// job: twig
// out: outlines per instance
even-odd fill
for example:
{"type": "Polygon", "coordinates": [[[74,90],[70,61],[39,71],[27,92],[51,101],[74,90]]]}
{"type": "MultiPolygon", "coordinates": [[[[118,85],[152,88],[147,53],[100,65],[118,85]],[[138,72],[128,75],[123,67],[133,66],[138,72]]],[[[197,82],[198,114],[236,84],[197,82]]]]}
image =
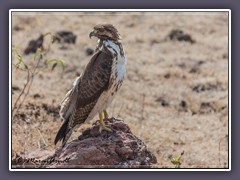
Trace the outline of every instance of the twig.
{"type": "Polygon", "coordinates": [[[123,106],[123,102],[118,113],[117,118],[118,118],[120,113],[121,113],[123,106]]]}
{"type": "Polygon", "coordinates": [[[18,102],[24,93],[26,88],[27,88],[30,78],[30,74],[28,70],[27,73],[28,71],[27,77],[27,81],[24,85],[24,86],[17,99],[14,104],[14,106],[12,110],[13,118],[13,120],[20,107],[20,105],[23,103],[19,103],[21,104],[17,107],[18,102]],[[16,109],[16,113],[14,114],[15,109],[16,109]]]}
{"type": "MultiPolygon", "coordinates": [[[[29,94],[34,78],[40,71],[40,67],[39,66],[40,62],[43,57],[43,56],[47,55],[51,48],[51,44],[49,44],[45,51],[40,50],[40,55],[36,53],[34,57],[34,61],[36,56],[37,57],[38,57],[36,65],[33,65],[33,68],[31,69],[28,68],[26,64],[24,64],[26,69],[20,69],[24,71],[27,71],[27,81],[24,85],[22,90],[17,98],[15,102],[12,111],[12,115],[13,113],[12,119],[14,119],[14,118],[21,107],[25,101],[29,94]],[[28,91],[25,93],[26,89],[28,91]],[[23,99],[22,97],[23,95],[23,99]],[[37,56],[38,55],[40,56],[37,56]]],[[[53,33],[46,33],[44,36],[44,37],[48,35],[54,36],[51,34],[53,33]]],[[[17,51],[18,50],[14,50],[14,52],[13,52],[21,57],[17,51]]],[[[19,64],[22,63],[22,58],[18,61],[20,61],[19,64]]]]}
{"type": "Polygon", "coordinates": [[[48,146],[42,134],[38,128],[37,127],[33,127],[32,125],[32,128],[36,129],[42,140],[45,146],[48,146]]]}
{"type": "Polygon", "coordinates": [[[29,94],[30,89],[32,85],[34,78],[34,77],[40,72],[36,70],[39,68],[40,60],[43,58],[39,57],[37,63],[37,65],[36,65],[31,73],[31,77],[29,81],[29,85],[27,89],[27,91],[20,105],[19,104],[19,108],[20,108],[26,99],[26,98],[29,94]]]}
{"type": "Polygon", "coordinates": [[[144,119],[144,115],[145,105],[145,93],[143,93],[142,107],[141,116],[141,121],[145,120],[144,119]]]}
{"type": "Polygon", "coordinates": [[[33,70],[32,72],[29,68],[27,71],[28,75],[27,73],[27,81],[22,90],[15,103],[14,102],[14,106],[12,110],[13,118],[13,120],[15,116],[19,110],[29,94],[30,89],[34,79],[35,75],[36,75],[40,72],[36,70],[39,68],[40,60],[42,59],[41,55],[38,59],[36,66],[35,65],[33,70]],[[22,100],[19,105],[16,103],[18,103],[18,102],[24,93],[26,89],[27,87],[27,91],[24,96],[22,100]],[[16,109],[16,112],[14,114],[15,108],[16,109]],[[17,107],[17,106],[17,105],[19,106],[17,107]],[[17,110],[16,108],[16,106],[17,108],[17,110]]]}
{"type": "Polygon", "coordinates": [[[114,117],[115,113],[116,102],[114,102],[112,110],[112,115],[110,116],[114,117]]]}

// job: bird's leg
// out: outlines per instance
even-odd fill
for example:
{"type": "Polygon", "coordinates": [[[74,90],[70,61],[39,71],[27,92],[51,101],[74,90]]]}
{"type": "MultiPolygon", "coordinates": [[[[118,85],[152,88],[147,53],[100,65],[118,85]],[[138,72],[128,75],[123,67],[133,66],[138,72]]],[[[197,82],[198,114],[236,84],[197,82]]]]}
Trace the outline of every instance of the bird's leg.
{"type": "MultiPolygon", "coordinates": [[[[112,130],[106,126],[103,120],[103,116],[102,113],[99,113],[99,119],[100,125],[99,132],[101,133],[102,130],[110,131],[111,133],[112,130]]],[[[104,114],[105,114],[105,113],[104,112],[104,114]]]]}
{"type": "Polygon", "coordinates": [[[103,111],[105,119],[105,120],[109,119],[109,118],[108,114],[106,110],[103,111]]]}

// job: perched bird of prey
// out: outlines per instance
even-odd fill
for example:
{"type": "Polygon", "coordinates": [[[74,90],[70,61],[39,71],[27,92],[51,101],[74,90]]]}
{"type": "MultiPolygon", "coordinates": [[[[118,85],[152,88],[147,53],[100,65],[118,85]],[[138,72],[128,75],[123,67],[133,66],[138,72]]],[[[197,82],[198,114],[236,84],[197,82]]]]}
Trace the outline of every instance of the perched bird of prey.
{"type": "Polygon", "coordinates": [[[103,117],[108,120],[108,115],[106,109],[111,103],[122,84],[126,70],[125,69],[126,60],[123,48],[121,43],[121,39],[120,35],[118,31],[113,25],[109,24],[99,24],[93,27],[93,31],[89,33],[90,40],[92,36],[98,37],[98,44],[94,54],[82,73],[75,81],[72,88],[66,95],[62,102],[60,112],[59,112],[61,117],[64,121],[56,136],[54,144],[55,143],[56,145],[58,141],[62,141],[62,146],[64,146],[71,135],[74,129],[83,123],[88,121],[92,119],[98,112],[100,125],[99,129],[100,133],[102,130],[111,131],[111,129],[104,124],[103,117]]]}

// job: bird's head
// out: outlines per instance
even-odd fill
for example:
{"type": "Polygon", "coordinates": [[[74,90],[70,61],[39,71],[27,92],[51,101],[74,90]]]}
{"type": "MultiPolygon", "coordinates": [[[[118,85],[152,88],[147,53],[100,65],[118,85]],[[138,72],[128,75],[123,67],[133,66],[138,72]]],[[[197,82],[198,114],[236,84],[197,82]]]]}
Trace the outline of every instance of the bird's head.
{"type": "Polygon", "coordinates": [[[94,36],[100,39],[101,40],[105,40],[109,39],[112,40],[117,41],[121,39],[120,35],[115,27],[111,24],[99,24],[95,26],[94,25],[93,31],[89,34],[89,38],[92,38],[90,37],[94,36]]]}

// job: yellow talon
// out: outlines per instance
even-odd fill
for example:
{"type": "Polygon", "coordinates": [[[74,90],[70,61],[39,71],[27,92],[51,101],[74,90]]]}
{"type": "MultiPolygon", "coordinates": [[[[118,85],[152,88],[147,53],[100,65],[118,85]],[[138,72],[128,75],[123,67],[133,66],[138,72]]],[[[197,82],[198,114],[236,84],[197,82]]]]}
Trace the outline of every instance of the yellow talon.
{"type": "MultiPolygon", "coordinates": [[[[100,125],[99,132],[101,133],[102,130],[104,130],[112,132],[112,130],[106,126],[103,120],[103,116],[102,113],[99,113],[99,119],[100,125]]],[[[104,114],[105,118],[106,116],[105,115],[105,111],[104,114]]]]}

